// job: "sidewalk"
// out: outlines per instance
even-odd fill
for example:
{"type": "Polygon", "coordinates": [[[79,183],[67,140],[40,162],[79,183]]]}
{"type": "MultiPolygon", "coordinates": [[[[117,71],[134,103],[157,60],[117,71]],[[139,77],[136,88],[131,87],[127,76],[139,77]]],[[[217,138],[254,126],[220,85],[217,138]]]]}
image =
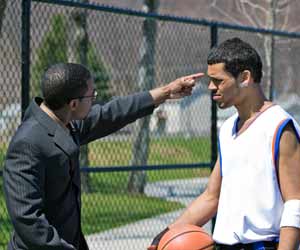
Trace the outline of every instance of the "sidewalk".
{"type": "MultiPolygon", "coordinates": [[[[173,212],[139,221],[128,225],[110,230],[97,234],[90,235],[86,237],[90,250],[95,250],[108,249],[112,250],[116,249],[131,250],[139,250],[146,249],[154,236],[177,218],[181,214],[183,210],[173,212]]],[[[168,181],[152,183],[148,184],[145,189],[145,193],[149,196],[159,197],[167,200],[180,202],[185,205],[187,205],[203,191],[207,184],[209,178],[195,178],[197,179],[180,180],[168,181]]],[[[204,227],[208,232],[211,232],[211,224],[207,223],[204,227]]]]}

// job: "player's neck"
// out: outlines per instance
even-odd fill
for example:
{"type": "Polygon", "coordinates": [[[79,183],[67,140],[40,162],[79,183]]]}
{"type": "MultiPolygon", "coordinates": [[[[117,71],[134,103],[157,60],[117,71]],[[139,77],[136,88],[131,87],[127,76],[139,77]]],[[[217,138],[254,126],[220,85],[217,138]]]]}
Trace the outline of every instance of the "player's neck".
{"type": "Polygon", "coordinates": [[[239,132],[237,133],[239,134],[246,130],[263,112],[273,105],[273,103],[267,100],[261,89],[256,89],[256,90],[252,92],[253,93],[249,95],[237,106],[236,107],[238,111],[239,117],[238,127],[237,127],[239,132]]]}
{"type": "Polygon", "coordinates": [[[253,94],[248,96],[238,105],[236,107],[238,111],[240,120],[242,122],[246,121],[256,116],[257,116],[257,114],[262,112],[271,105],[272,105],[272,102],[268,101],[267,99],[261,90],[262,89],[256,89],[253,94]]]}

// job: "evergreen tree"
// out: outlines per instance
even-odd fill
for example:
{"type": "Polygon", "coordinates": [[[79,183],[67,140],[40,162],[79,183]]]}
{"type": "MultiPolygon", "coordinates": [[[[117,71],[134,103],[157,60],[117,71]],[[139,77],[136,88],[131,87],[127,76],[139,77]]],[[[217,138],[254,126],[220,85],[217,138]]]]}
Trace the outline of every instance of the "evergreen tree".
{"type": "MultiPolygon", "coordinates": [[[[32,75],[31,96],[41,95],[41,90],[40,85],[41,77],[44,72],[50,65],[61,62],[68,62],[67,51],[67,32],[66,34],[67,26],[66,21],[64,15],[58,14],[53,16],[49,28],[49,30],[42,41],[41,44],[37,50],[37,59],[32,68],[32,75]]],[[[102,101],[106,101],[111,98],[109,91],[108,83],[110,79],[109,74],[103,62],[99,56],[95,52],[95,50],[90,42],[88,42],[87,53],[87,66],[91,71],[94,77],[95,81],[95,86],[99,94],[99,99],[102,101]]],[[[76,58],[79,63],[79,52],[76,58]]]]}

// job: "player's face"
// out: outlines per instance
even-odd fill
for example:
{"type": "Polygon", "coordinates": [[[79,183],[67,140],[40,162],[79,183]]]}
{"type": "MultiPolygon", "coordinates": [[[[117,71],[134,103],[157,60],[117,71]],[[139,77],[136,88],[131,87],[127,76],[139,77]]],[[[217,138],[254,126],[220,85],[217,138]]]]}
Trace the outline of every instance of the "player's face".
{"type": "Polygon", "coordinates": [[[208,89],[212,91],[213,96],[213,100],[217,102],[218,106],[223,109],[230,107],[234,105],[238,102],[240,94],[240,89],[237,80],[228,72],[224,70],[224,63],[217,63],[219,64],[208,65],[207,74],[209,78],[209,82],[208,89]]]}

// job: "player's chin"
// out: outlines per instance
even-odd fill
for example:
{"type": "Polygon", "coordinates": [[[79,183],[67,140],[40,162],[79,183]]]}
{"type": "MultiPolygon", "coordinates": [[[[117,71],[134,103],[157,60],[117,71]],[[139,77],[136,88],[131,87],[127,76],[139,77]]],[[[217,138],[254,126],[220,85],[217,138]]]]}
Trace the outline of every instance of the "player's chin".
{"type": "Polygon", "coordinates": [[[220,109],[225,109],[229,107],[229,105],[226,105],[226,104],[222,102],[218,102],[217,104],[220,109]]]}

